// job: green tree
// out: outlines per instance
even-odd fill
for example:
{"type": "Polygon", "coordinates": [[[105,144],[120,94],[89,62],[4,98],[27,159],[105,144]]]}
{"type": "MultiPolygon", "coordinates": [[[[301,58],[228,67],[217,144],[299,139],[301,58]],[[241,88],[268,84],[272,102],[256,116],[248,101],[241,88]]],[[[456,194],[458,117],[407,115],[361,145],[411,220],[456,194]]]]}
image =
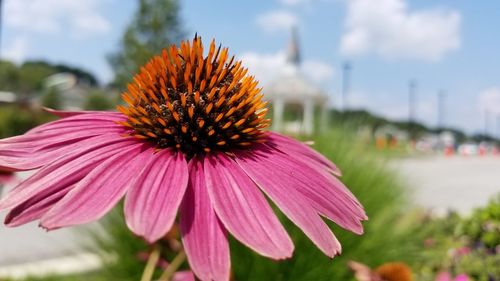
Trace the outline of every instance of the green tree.
{"type": "Polygon", "coordinates": [[[184,35],[179,14],[180,5],[178,0],[140,0],[138,9],[132,21],[127,28],[121,40],[118,52],[110,55],[108,59],[115,73],[115,77],[112,85],[118,87],[124,87],[126,83],[130,80],[133,74],[137,72],[138,68],[154,55],[160,53],[162,49],[173,43],[177,43],[184,35]]]}
{"type": "Polygon", "coordinates": [[[20,72],[18,68],[14,63],[7,61],[0,61],[0,91],[14,91],[19,87],[20,77],[20,72]]]}
{"type": "Polygon", "coordinates": [[[20,68],[20,82],[19,89],[20,93],[25,94],[31,94],[34,92],[41,91],[43,88],[44,79],[53,74],[57,72],[49,63],[42,61],[31,61],[29,62],[25,62],[20,68]]]}
{"type": "Polygon", "coordinates": [[[61,109],[61,98],[59,92],[56,88],[57,87],[51,87],[46,90],[46,92],[42,98],[41,102],[43,106],[54,109],[61,109]]]}

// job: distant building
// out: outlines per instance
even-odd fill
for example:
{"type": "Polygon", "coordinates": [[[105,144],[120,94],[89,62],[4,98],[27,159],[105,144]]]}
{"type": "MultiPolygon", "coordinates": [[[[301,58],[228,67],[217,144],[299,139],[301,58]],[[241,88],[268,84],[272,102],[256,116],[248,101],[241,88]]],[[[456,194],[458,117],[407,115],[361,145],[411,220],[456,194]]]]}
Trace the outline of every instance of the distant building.
{"type": "Polygon", "coordinates": [[[11,92],[4,91],[0,91],[0,104],[8,104],[13,103],[17,101],[17,97],[15,93],[11,92]]]}
{"type": "Polygon", "coordinates": [[[84,107],[90,87],[87,83],[80,83],[78,79],[75,75],[71,73],[62,72],[51,75],[45,79],[44,83],[45,89],[55,89],[58,93],[61,105],[61,109],[68,110],[80,110],[84,107]]]}
{"type": "Polygon", "coordinates": [[[291,40],[288,47],[287,62],[280,75],[266,87],[265,98],[271,102],[273,110],[273,130],[280,131],[285,131],[303,134],[312,134],[314,129],[314,123],[315,109],[320,108],[320,127],[326,127],[328,112],[328,97],[323,91],[304,77],[300,70],[301,57],[296,29],[293,29],[291,40]],[[285,106],[299,106],[302,110],[302,120],[297,120],[289,122],[284,122],[285,106]]]}

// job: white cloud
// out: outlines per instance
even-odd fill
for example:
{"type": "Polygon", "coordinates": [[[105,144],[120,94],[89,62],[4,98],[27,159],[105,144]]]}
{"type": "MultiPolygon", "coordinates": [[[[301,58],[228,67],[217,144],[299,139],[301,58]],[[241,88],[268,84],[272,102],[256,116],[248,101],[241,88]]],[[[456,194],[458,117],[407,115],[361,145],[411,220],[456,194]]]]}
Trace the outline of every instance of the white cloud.
{"type": "Polygon", "coordinates": [[[304,3],[309,2],[309,0],[279,0],[280,3],[287,6],[294,6],[304,3]]]}
{"type": "Polygon", "coordinates": [[[94,34],[101,34],[110,31],[111,25],[107,19],[99,13],[99,6],[100,2],[96,0],[77,1],[73,0],[11,0],[5,2],[5,22],[10,27],[22,31],[41,33],[57,33],[68,27],[70,32],[78,37],[94,34]]]}
{"type": "Polygon", "coordinates": [[[371,0],[349,0],[347,4],[347,16],[345,22],[345,31],[341,38],[340,49],[341,53],[349,56],[367,54],[376,54],[388,58],[409,58],[429,60],[439,60],[448,52],[460,47],[460,27],[461,17],[459,12],[452,10],[447,10],[436,8],[417,11],[409,11],[405,0],[380,0],[375,2],[371,0]]]}
{"type": "Polygon", "coordinates": [[[302,65],[302,71],[311,79],[317,83],[321,83],[327,80],[332,78],[335,73],[334,68],[329,64],[324,63],[324,62],[313,60],[305,60],[302,65]]]}
{"type": "Polygon", "coordinates": [[[17,63],[24,61],[29,50],[29,43],[27,39],[23,37],[18,37],[11,41],[10,43],[5,49],[3,52],[2,56],[7,59],[13,61],[17,63]]]}
{"type": "Polygon", "coordinates": [[[280,52],[273,54],[263,54],[252,52],[243,53],[240,57],[242,61],[244,66],[248,68],[250,74],[255,76],[262,84],[266,84],[271,81],[278,75],[279,75],[286,65],[286,52],[280,52]]]}
{"type": "Polygon", "coordinates": [[[491,114],[500,114],[500,87],[495,88],[495,87],[485,90],[479,94],[478,103],[478,109],[482,112],[488,111],[491,114]]]}
{"type": "Polygon", "coordinates": [[[297,17],[293,14],[287,11],[283,10],[276,10],[278,11],[273,11],[263,14],[259,15],[256,19],[256,23],[267,32],[273,33],[274,32],[281,31],[286,30],[284,31],[289,31],[292,27],[297,25],[298,21],[297,17]]]}
{"type": "MultiPolygon", "coordinates": [[[[255,75],[258,80],[264,85],[278,78],[288,66],[286,60],[286,53],[282,51],[268,54],[263,54],[252,52],[245,53],[240,56],[244,66],[248,68],[251,75],[255,75]]],[[[334,74],[334,68],[329,64],[315,60],[305,60],[301,65],[300,71],[309,79],[316,83],[320,84],[332,78],[334,74]]]]}

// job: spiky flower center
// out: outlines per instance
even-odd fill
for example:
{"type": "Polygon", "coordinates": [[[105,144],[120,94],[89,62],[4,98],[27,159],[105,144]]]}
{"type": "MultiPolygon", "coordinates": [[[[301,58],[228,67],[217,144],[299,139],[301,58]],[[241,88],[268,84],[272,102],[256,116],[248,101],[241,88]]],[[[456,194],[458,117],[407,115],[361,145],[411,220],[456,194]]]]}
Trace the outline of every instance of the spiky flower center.
{"type": "Polygon", "coordinates": [[[133,129],[131,135],[141,139],[146,139],[156,144],[158,148],[175,147],[190,157],[196,154],[209,152],[213,150],[228,151],[235,149],[249,147],[252,143],[262,140],[263,129],[269,125],[269,120],[265,119],[266,103],[262,102],[261,88],[257,88],[258,83],[253,76],[247,76],[247,69],[241,66],[241,61],[235,62],[234,55],[228,60],[228,48],[215,47],[215,40],[211,42],[208,54],[204,57],[202,41],[198,36],[191,41],[183,41],[179,47],[172,45],[168,50],[164,49],[161,56],[155,56],[144,66],[128,86],[126,92],[121,95],[127,106],[118,106],[119,111],[128,116],[128,120],[122,124],[133,129]]]}

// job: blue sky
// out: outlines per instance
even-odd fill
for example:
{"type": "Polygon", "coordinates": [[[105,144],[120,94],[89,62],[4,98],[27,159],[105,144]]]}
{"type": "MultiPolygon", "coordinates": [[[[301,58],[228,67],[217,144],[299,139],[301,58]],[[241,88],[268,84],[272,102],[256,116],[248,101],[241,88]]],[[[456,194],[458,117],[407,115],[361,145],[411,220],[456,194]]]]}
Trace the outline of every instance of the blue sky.
{"type": "MultiPolygon", "coordinates": [[[[495,116],[500,116],[500,39],[498,35],[500,2],[494,1],[444,0],[440,1],[422,0],[337,0],[201,1],[182,1],[182,18],[189,36],[197,32],[207,41],[214,37],[239,57],[262,82],[263,86],[277,76],[283,64],[291,26],[298,26],[303,60],[302,71],[310,80],[319,85],[330,95],[332,106],[339,106],[342,75],[341,66],[346,59],[352,63],[352,89],[349,100],[350,107],[364,108],[392,118],[406,118],[408,110],[408,80],[417,80],[417,118],[430,125],[436,125],[437,92],[443,89],[446,93],[445,123],[472,132],[485,130],[484,112],[489,111],[489,133],[498,133],[495,116]]],[[[80,66],[96,74],[104,82],[108,81],[112,74],[104,56],[117,48],[121,34],[134,11],[136,1],[104,0],[4,0],[4,19],[1,56],[20,62],[27,59],[43,59],[80,66]]]]}

